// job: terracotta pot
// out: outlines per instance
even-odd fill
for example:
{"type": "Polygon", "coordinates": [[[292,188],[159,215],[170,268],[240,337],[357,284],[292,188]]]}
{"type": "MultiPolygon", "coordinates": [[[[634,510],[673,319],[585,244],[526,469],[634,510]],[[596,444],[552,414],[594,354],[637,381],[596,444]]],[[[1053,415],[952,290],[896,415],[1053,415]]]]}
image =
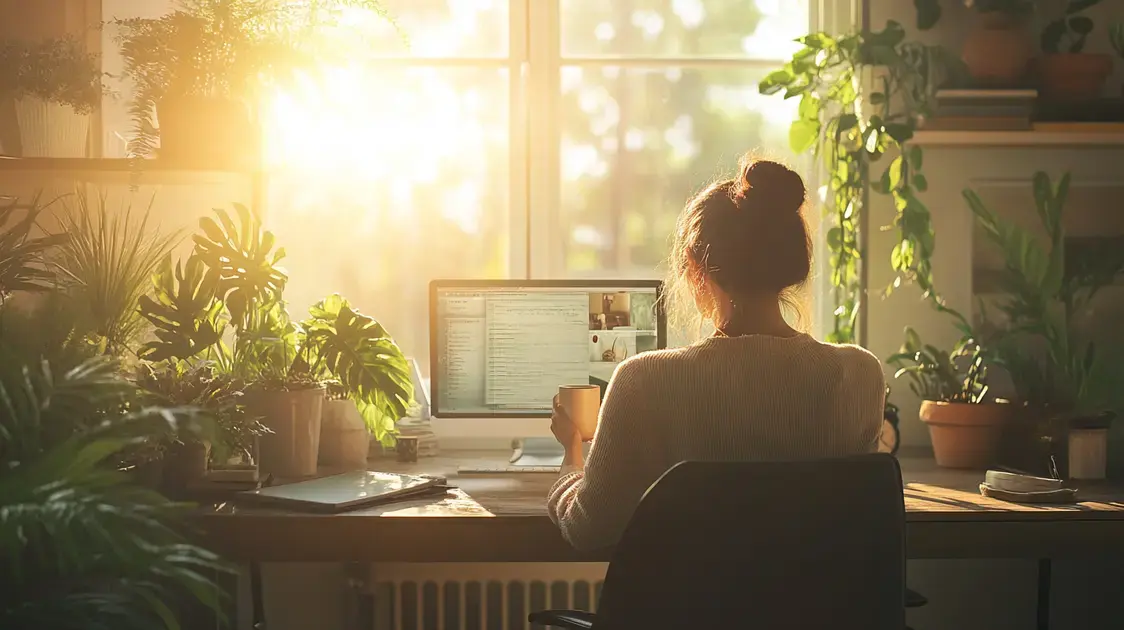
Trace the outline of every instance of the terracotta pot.
{"type": "Polygon", "coordinates": [[[1104,86],[1113,69],[1111,56],[1104,54],[1077,53],[1047,54],[1040,59],[1041,91],[1044,96],[1057,100],[1090,100],[1098,98],[1102,95],[1104,86]]]}
{"type": "Polygon", "coordinates": [[[928,424],[936,462],[940,466],[949,468],[984,469],[995,463],[1005,426],[1012,417],[1012,407],[1004,403],[990,403],[976,404],[923,401],[920,411],[920,418],[928,424]]]}
{"type": "Polygon", "coordinates": [[[157,120],[159,128],[160,145],[157,152],[160,159],[180,164],[213,168],[251,169],[260,167],[260,135],[247,105],[234,100],[199,97],[168,97],[157,104],[157,120]]]}
{"type": "Polygon", "coordinates": [[[273,432],[259,437],[257,458],[260,472],[284,478],[297,478],[314,476],[317,472],[319,447],[325,389],[320,387],[285,391],[253,391],[246,398],[247,407],[251,414],[262,418],[262,423],[273,432]]]}
{"type": "Polygon", "coordinates": [[[1008,88],[1022,85],[1028,74],[1036,51],[1025,26],[1025,21],[1018,16],[1002,12],[981,13],[979,25],[966,39],[962,52],[962,59],[975,82],[979,87],[1008,88]]]}

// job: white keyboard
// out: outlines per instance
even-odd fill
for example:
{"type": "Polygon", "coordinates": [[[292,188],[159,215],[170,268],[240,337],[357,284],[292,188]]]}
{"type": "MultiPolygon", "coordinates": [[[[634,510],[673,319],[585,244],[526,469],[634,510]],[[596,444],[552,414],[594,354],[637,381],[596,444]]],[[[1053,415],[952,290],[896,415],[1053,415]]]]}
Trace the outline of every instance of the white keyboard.
{"type": "Polygon", "coordinates": [[[496,465],[492,466],[482,466],[460,467],[457,474],[464,475],[484,475],[514,473],[552,473],[557,474],[560,470],[560,466],[528,466],[506,465],[496,465]]]}

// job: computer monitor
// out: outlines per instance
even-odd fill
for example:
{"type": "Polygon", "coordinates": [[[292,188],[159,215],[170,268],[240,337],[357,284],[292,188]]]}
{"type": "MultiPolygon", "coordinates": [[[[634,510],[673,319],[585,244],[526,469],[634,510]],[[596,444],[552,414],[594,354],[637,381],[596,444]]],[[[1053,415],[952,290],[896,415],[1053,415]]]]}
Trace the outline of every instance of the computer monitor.
{"type": "Polygon", "coordinates": [[[439,435],[515,438],[548,436],[552,400],[560,385],[588,383],[600,385],[603,391],[619,362],[635,354],[666,347],[666,319],[661,300],[662,284],[658,281],[435,280],[430,286],[431,411],[439,435]]]}

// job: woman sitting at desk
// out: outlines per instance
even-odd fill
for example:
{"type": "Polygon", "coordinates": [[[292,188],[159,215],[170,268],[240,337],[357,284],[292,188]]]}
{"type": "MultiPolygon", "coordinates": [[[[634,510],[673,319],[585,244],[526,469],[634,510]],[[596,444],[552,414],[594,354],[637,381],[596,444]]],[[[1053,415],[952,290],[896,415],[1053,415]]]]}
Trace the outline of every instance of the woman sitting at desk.
{"type": "Polygon", "coordinates": [[[715,183],[691,200],[679,218],[671,263],[674,286],[691,299],[699,316],[715,324],[715,335],[687,347],[640,354],[621,363],[608,386],[588,461],[583,461],[582,440],[556,399],[551,430],[566,450],[561,476],[551,490],[548,503],[550,515],[571,545],[587,551],[616,544],[646,489],[671,467],[682,461],[731,461],[792,460],[844,456],[876,451],[883,418],[884,378],[879,359],[861,347],[823,343],[789,326],[781,312],[811,273],[811,244],[802,211],[807,193],[800,175],[773,161],[745,161],[738,178],[715,183]]]}

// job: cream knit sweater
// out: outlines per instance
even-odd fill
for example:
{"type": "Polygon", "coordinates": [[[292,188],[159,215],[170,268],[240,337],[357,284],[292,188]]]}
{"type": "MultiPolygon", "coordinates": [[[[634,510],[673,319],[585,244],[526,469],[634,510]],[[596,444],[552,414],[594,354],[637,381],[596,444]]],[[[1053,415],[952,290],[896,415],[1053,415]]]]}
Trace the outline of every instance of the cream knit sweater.
{"type": "Polygon", "coordinates": [[[591,550],[616,544],[645,490],[673,465],[682,461],[740,461],[793,460],[842,456],[876,451],[884,409],[884,377],[879,359],[866,350],[856,346],[821,343],[806,334],[788,338],[754,335],[730,338],[715,337],[685,348],[645,353],[626,360],[617,369],[606,391],[598,427],[584,471],[564,472],[549,493],[548,512],[565,537],[576,549],[591,550]]]}

